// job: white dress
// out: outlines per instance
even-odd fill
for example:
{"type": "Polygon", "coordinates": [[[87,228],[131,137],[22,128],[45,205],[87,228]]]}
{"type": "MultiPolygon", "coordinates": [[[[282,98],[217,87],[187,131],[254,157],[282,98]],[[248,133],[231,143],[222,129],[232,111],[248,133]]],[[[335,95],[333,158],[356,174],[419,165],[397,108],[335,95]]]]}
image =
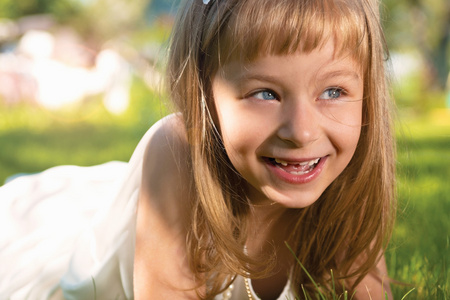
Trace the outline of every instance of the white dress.
{"type": "MultiPolygon", "coordinates": [[[[249,299],[247,289],[245,285],[245,279],[241,276],[237,276],[233,284],[231,289],[229,288],[223,293],[215,297],[215,300],[245,300],[249,299]]],[[[289,280],[280,295],[278,296],[277,300],[292,300],[299,299],[295,295],[290,288],[289,280]]],[[[248,280],[249,285],[249,289],[252,296],[252,299],[256,300],[260,300],[253,288],[252,283],[251,285],[251,280],[248,280]]]]}
{"type": "Polygon", "coordinates": [[[35,175],[19,177],[0,187],[0,300],[9,299],[133,299],[133,270],[136,211],[144,152],[150,136],[148,131],[141,140],[128,163],[112,162],[92,167],[59,166],[35,175]]]}
{"type": "MultiPolygon", "coordinates": [[[[128,163],[120,162],[111,162],[93,167],[59,166],[35,175],[19,177],[0,187],[0,300],[75,299],[79,300],[94,299],[133,299],[133,271],[136,211],[144,152],[151,134],[149,130],[141,140],[128,163]]],[[[238,278],[231,299],[246,299],[247,295],[242,278],[238,278]]],[[[286,299],[285,290],[279,299],[286,299]]],[[[222,295],[218,295],[215,299],[222,299],[222,295]]]]}

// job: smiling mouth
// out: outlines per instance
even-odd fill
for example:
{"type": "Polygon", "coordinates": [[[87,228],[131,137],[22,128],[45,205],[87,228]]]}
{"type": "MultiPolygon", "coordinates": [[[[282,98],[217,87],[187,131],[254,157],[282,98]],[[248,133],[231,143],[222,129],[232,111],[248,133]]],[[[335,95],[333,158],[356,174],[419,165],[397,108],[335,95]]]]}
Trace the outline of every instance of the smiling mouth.
{"type": "Polygon", "coordinates": [[[286,172],[292,175],[304,175],[310,173],[319,163],[322,158],[318,158],[307,161],[299,162],[289,162],[276,158],[265,158],[267,159],[269,163],[286,172]]]}

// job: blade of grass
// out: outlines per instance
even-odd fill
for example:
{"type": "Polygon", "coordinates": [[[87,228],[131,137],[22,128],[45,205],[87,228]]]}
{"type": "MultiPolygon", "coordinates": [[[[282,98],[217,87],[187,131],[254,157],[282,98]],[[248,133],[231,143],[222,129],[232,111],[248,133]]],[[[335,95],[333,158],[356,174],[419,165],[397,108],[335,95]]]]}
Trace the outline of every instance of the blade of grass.
{"type": "Polygon", "coordinates": [[[404,300],[408,294],[412,293],[411,292],[415,290],[415,288],[413,288],[405,294],[401,299],[402,300],[404,300]]]}
{"type": "Polygon", "coordinates": [[[325,296],[322,294],[318,286],[312,277],[300,261],[295,253],[286,241],[285,244],[286,245],[288,249],[295,258],[297,262],[301,267],[302,269],[307,275],[312,282],[320,296],[322,300],[326,300],[325,296]]]}
{"type": "Polygon", "coordinates": [[[303,283],[301,286],[303,293],[305,297],[305,299],[309,299],[308,295],[307,294],[305,289],[304,288],[303,283]]]}
{"type": "Polygon", "coordinates": [[[332,282],[332,288],[333,300],[336,300],[336,296],[335,283],[333,271],[332,269],[330,270],[332,282]]]}

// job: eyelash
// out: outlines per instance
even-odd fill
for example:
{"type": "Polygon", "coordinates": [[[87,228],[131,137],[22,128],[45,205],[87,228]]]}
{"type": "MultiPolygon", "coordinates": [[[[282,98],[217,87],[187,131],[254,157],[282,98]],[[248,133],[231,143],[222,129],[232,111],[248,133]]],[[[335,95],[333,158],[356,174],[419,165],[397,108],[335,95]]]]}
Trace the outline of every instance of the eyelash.
{"type": "Polygon", "coordinates": [[[329,87],[324,90],[323,91],[320,95],[319,94],[318,100],[329,100],[333,101],[339,99],[340,97],[348,95],[348,93],[344,88],[337,86],[333,87],[329,87]],[[329,93],[332,92],[338,92],[339,94],[337,97],[333,98],[325,99],[321,98],[322,95],[327,92],[329,93]]]}
{"type": "MultiPolygon", "coordinates": [[[[324,100],[335,101],[344,96],[348,95],[348,93],[344,88],[337,86],[332,86],[334,87],[329,87],[322,91],[322,93],[316,98],[319,100],[324,100]],[[336,98],[331,97],[327,99],[321,98],[322,95],[327,92],[329,93],[332,92],[338,92],[339,94],[336,98]]],[[[263,89],[251,93],[244,97],[247,98],[255,98],[262,101],[279,100],[280,98],[277,93],[272,90],[268,89],[263,89]],[[259,98],[255,96],[262,93],[265,93],[270,94],[273,99],[264,99],[264,97],[259,98]]]]}
{"type": "Polygon", "coordinates": [[[259,100],[264,101],[278,100],[280,99],[277,93],[276,94],[273,90],[267,89],[263,89],[251,93],[247,96],[244,98],[255,98],[259,100]],[[256,97],[256,95],[261,94],[261,93],[265,93],[270,94],[273,99],[265,99],[256,97]]]}

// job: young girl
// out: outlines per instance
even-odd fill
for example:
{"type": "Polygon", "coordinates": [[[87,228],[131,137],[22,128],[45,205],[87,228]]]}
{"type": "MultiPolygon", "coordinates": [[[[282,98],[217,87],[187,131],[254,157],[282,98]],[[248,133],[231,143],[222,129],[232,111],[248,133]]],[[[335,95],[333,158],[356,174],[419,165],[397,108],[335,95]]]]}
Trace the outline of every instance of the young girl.
{"type": "Polygon", "coordinates": [[[11,234],[0,241],[0,298],[122,299],[296,299],[319,293],[341,295],[345,290],[356,299],[384,299],[391,296],[383,253],[392,228],[395,210],[394,183],[394,150],[390,119],[391,103],[387,92],[384,65],[387,54],[379,21],[377,0],[188,0],[181,8],[173,33],[168,64],[168,88],[178,112],[156,123],[143,138],[128,165],[115,163],[86,169],[50,170],[37,176],[16,179],[0,190],[0,198],[13,199],[1,210],[8,213],[11,234]],[[14,221],[30,215],[30,203],[47,204],[47,211],[59,204],[57,222],[34,217],[32,225],[14,221]],[[46,190],[42,183],[62,177],[61,173],[70,173],[71,190],[67,186],[46,190]],[[63,188],[64,204],[47,197],[26,201],[32,195],[48,195],[63,188]],[[68,202],[67,198],[83,186],[90,188],[68,202]],[[72,228],[67,218],[75,212],[77,217],[72,228]],[[18,189],[22,190],[21,202],[13,194],[18,189]],[[45,224],[47,230],[30,230],[45,224]]]}

